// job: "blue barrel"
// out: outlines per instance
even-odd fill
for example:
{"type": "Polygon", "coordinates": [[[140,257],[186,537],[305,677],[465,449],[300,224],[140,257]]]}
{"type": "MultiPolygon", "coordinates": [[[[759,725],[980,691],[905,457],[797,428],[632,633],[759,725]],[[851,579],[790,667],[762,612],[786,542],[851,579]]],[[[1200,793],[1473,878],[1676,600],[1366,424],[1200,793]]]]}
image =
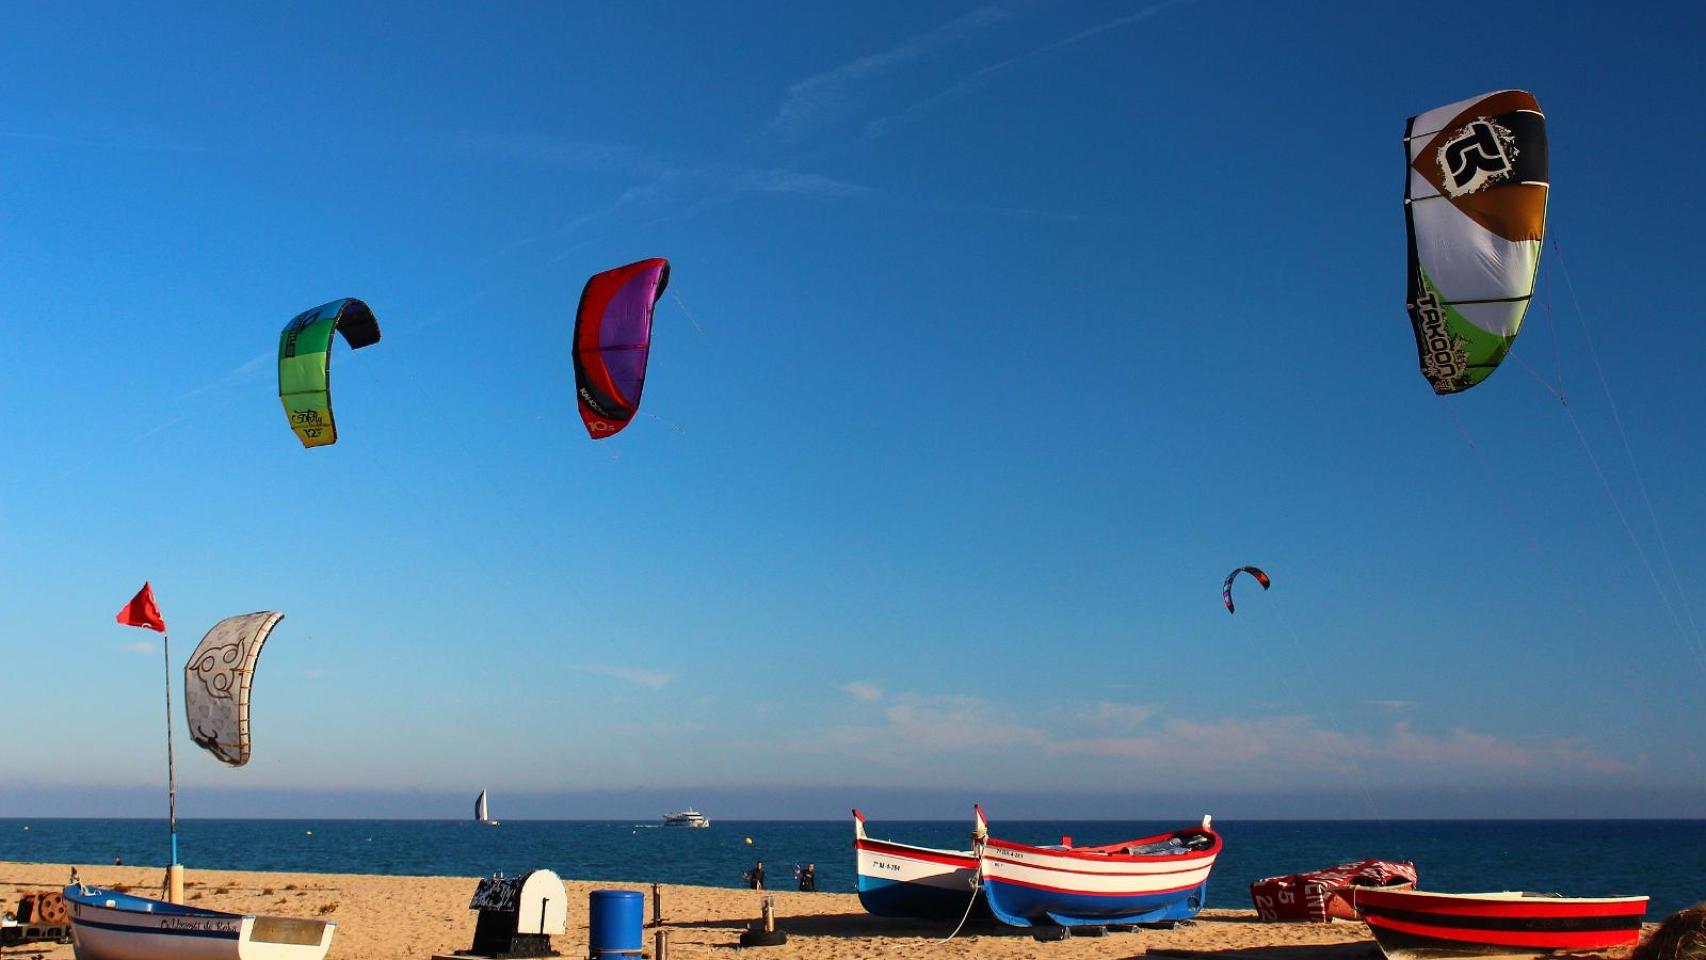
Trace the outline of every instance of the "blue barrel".
{"type": "Polygon", "coordinates": [[[636,958],[641,957],[644,919],[644,898],[642,893],[636,891],[604,889],[591,891],[589,907],[589,960],[603,960],[607,958],[636,958]]]}

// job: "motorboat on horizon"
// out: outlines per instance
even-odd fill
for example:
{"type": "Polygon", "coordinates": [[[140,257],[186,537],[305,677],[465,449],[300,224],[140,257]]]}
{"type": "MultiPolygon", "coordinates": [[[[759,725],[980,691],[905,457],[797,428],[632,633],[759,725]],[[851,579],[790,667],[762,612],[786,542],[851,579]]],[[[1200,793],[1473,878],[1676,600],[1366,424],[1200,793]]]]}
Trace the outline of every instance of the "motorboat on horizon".
{"type": "Polygon", "coordinates": [[[666,813],[663,818],[663,827],[709,828],[712,822],[697,811],[691,808],[678,812],[666,813]]]}

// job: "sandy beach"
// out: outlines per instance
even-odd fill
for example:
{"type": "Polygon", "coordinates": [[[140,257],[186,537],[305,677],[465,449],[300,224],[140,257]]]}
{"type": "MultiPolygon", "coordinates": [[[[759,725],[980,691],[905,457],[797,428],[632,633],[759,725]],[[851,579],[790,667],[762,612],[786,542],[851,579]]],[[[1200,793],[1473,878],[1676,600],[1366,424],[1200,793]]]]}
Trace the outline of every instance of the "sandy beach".
{"type": "MultiPolygon", "coordinates": [[[[952,926],[880,919],[866,915],[854,894],[774,892],[778,926],[790,935],[787,945],[756,951],[779,960],[827,958],[1069,958],[1123,958],[1170,950],[1215,951],[1255,960],[1347,960],[1379,955],[1361,923],[1322,925],[1259,923],[1253,911],[1210,910],[1188,926],[1044,943],[1022,931],[994,924],[972,925],[945,943],[952,926]]],[[[466,908],[477,878],[191,870],[186,872],[186,898],[191,904],[220,910],[335,919],[338,926],[330,956],[336,960],[416,960],[469,948],[476,915],[466,908]]],[[[740,931],[759,916],[761,895],[751,890],[688,886],[663,886],[661,902],[673,958],[720,957],[736,948],[740,931]]],[[[579,882],[567,881],[570,909],[568,933],[554,939],[555,949],[568,958],[586,957],[588,892],[598,888],[620,888],[647,891],[647,922],[651,921],[648,883],[579,882]]],[[[14,910],[21,890],[63,887],[72,865],[0,862],[0,901],[14,910]]],[[[77,865],[84,882],[100,885],[128,884],[139,896],[157,895],[162,873],[159,868],[77,865]]],[[[40,944],[7,949],[6,957],[73,958],[72,946],[40,944]]],[[[653,938],[649,928],[644,939],[650,955],[653,938]]]]}

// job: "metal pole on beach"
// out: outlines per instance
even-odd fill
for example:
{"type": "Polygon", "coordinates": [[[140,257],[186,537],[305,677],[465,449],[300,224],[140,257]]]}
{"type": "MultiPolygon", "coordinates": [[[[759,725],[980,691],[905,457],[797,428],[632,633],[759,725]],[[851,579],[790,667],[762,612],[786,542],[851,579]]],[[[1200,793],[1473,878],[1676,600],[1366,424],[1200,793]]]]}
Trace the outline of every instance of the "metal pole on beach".
{"type": "Polygon", "coordinates": [[[169,635],[163,633],[166,718],[168,754],[168,802],[171,857],[168,869],[166,899],[173,904],[183,904],[183,872],[178,860],[178,850],[175,814],[175,767],[173,751],[173,734],[171,692],[171,663],[169,643],[169,635]]]}

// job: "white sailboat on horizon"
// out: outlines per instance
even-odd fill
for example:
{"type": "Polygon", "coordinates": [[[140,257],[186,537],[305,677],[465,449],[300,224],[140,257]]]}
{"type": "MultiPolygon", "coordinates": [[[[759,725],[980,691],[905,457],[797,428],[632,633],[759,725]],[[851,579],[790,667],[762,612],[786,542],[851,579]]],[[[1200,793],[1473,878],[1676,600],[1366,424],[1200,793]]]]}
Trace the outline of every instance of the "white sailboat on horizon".
{"type": "Polygon", "coordinates": [[[475,819],[480,825],[497,826],[499,822],[489,817],[487,791],[483,787],[476,801],[475,808],[475,819]]]}

